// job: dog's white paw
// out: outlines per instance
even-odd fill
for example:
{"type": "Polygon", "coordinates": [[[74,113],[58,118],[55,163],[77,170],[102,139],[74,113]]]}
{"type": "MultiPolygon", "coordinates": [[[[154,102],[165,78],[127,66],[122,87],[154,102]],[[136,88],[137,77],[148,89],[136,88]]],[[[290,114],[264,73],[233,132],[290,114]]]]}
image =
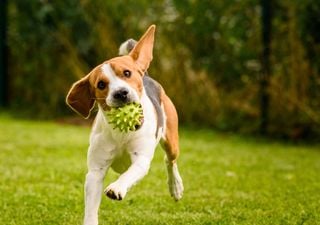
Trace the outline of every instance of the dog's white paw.
{"type": "Polygon", "coordinates": [[[98,220],[97,216],[95,217],[87,217],[84,219],[84,223],[82,224],[87,225],[98,225],[98,220]]]}
{"type": "Polygon", "coordinates": [[[168,182],[169,191],[172,197],[177,201],[181,199],[183,195],[184,188],[182,179],[179,172],[178,167],[176,163],[170,163],[165,156],[165,160],[167,167],[168,177],[167,184],[168,182]]]}
{"type": "Polygon", "coordinates": [[[174,178],[168,179],[168,184],[170,193],[173,198],[177,201],[181,199],[183,195],[184,188],[182,180],[180,176],[174,178]]]}
{"type": "Polygon", "coordinates": [[[115,182],[113,183],[112,183],[106,188],[104,192],[110,199],[117,200],[122,200],[125,196],[127,192],[127,188],[126,188],[122,186],[116,182],[115,182]]]}

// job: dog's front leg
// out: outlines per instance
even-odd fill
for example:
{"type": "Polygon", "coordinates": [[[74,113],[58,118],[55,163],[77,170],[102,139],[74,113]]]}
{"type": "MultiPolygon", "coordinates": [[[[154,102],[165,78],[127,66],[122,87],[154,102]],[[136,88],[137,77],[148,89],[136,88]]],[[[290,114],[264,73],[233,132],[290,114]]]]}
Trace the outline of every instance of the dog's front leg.
{"type": "Polygon", "coordinates": [[[148,173],[148,172],[152,158],[153,158],[154,148],[152,150],[150,149],[146,151],[134,152],[130,153],[132,162],[131,166],[129,167],[127,171],[122,174],[116,181],[112,183],[105,189],[105,193],[109,198],[117,200],[122,200],[125,196],[128,190],[148,173]],[[148,151],[148,154],[144,154],[147,153],[148,151]]]}
{"type": "Polygon", "coordinates": [[[86,176],[85,187],[85,210],[84,225],[97,225],[98,223],[98,211],[101,200],[101,196],[103,187],[103,180],[105,175],[106,169],[91,169],[93,170],[89,170],[86,176]]]}
{"type": "Polygon", "coordinates": [[[110,166],[112,162],[112,154],[107,154],[107,149],[103,148],[103,146],[97,144],[93,144],[89,149],[88,156],[88,172],[86,176],[85,187],[85,206],[84,225],[98,225],[98,210],[100,205],[102,192],[103,188],[103,181],[106,173],[110,166]]]}

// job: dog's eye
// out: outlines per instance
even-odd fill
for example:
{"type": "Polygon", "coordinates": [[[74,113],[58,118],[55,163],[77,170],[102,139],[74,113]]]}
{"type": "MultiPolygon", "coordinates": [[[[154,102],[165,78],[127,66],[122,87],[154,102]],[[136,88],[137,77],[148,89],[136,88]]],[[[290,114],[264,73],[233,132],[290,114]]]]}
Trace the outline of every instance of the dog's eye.
{"type": "Polygon", "coordinates": [[[127,70],[124,70],[123,73],[124,76],[128,78],[131,77],[131,71],[127,70]]]}
{"type": "Polygon", "coordinates": [[[101,90],[105,89],[106,85],[107,84],[103,81],[99,81],[97,85],[97,88],[101,90]]]}

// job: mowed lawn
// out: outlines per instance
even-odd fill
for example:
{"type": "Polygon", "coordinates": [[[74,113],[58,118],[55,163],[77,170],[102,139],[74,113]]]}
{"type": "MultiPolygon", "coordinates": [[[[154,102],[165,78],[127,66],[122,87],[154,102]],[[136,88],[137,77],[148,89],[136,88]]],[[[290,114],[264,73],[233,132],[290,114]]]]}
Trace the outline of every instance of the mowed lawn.
{"type": "MultiPolygon", "coordinates": [[[[181,156],[179,160],[180,171],[184,181],[185,191],[183,199],[179,202],[174,202],[169,195],[166,184],[166,172],[163,160],[164,152],[159,148],[156,152],[149,174],[139,183],[129,191],[125,199],[119,202],[103,197],[100,209],[100,224],[171,224],[175,225],[200,224],[320,224],[320,145],[289,144],[228,134],[223,134],[207,130],[181,129],[181,156]]],[[[6,114],[0,114],[0,224],[9,225],[62,224],[66,225],[81,224],[83,216],[83,187],[86,170],[86,153],[90,128],[48,122],[26,121],[13,119],[6,114]]],[[[106,176],[105,186],[118,176],[112,172],[106,176]]]]}

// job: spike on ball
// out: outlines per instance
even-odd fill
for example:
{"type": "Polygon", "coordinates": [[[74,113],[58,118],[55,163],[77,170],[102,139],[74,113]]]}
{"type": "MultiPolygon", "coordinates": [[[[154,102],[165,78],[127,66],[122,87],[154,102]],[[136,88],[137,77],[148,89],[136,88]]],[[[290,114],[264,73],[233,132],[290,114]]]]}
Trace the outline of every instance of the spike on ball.
{"type": "Polygon", "coordinates": [[[126,133],[130,131],[134,131],[138,129],[142,124],[143,118],[143,112],[141,104],[135,103],[130,103],[121,107],[113,108],[110,109],[106,114],[108,118],[108,122],[113,125],[113,129],[118,129],[122,132],[126,133]]]}

